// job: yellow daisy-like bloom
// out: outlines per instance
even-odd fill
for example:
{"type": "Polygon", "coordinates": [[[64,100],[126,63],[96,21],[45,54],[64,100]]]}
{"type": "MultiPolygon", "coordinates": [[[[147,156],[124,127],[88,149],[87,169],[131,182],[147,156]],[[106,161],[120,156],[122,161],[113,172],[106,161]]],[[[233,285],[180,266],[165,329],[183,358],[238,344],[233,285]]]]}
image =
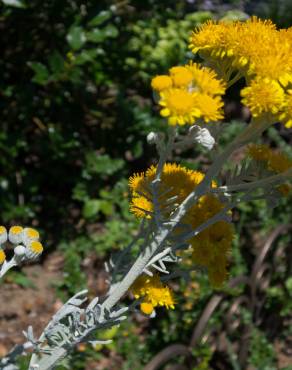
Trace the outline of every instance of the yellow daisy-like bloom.
{"type": "Polygon", "coordinates": [[[210,21],[197,28],[193,33],[190,39],[190,48],[195,53],[199,52],[202,57],[211,65],[228,81],[231,78],[232,72],[240,71],[240,74],[248,78],[257,76],[261,78],[268,78],[276,81],[285,87],[292,83],[292,33],[291,28],[287,30],[277,30],[274,24],[269,20],[262,20],[252,16],[250,19],[244,22],[234,21],[236,22],[218,22],[210,21]]]}
{"type": "Polygon", "coordinates": [[[43,252],[43,248],[42,244],[38,241],[32,241],[30,245],[29,246],[30,250],[34,253],[38,255],[42,253],[43,252]]]}
{"type": "Polygon", "coordinates": [[[252,80],[250,85],[245,88],[241,91],[242,103],[248,107],[254,117],[258,117],[263,115],[270,114],[275,115],[280,112],[284,108],[285,104],[285,94],[283,88],[275,81],[267,79],[269,78],[262,79],[258,78],[253,80],[252,80]]]}
{"type": "MultiPolygon", "coordinates": [[[[223,282],[227,275],[227,263],[233,237],[233,226],[224,221],[220,221],[211,226],[200,233],[189,241],[193,249],[193,261],[197,264],[207,267],[211,284],[215,287],[219,287],[223,282]]],[[[158,190],[158,197],[160,209],[163,216],[169,217],[171,211],[167,206],[167,199],[176,197],[176,203],[179,204],[189,195],[204,178],[204,174],[200,172],[190,170],[176,164],[167,163],[162,172],[158,190]]],[[[151,182],[155,179],[156,167],[152,166],[144,173],[130,177],[129,184],[132,195],[131,211],[138,217],[150,217],[153,210],[153,206],[151,192],[151,182]],[[145,208],[141,207],[140,204],[144,204],[145,208]]],[[[191,225],[194,229],[206,221],[220,211],[225,206],[213,195],[205,195],[190,209],[182,221],[183,223],[191,225]]],[[[216,187],[215,182],[211,186],[216,187]]]]}
{"type": "Polygon", "coordinates": [[[151,86],[155,91],[160,92],[164,90],[166,90],[172,87],[172,80],[169,76],[165,75],[159,75],[155,77],[154,77],[151,82],[151,86]]]}
{"type": "MultiPolygon", "coordinates": [[[[292,160],[286,154],[276,151],[272,150],[271,148],[266,145],[250,144],[247,149],[247,155],[255,160],[263,163],[266,169],[272,172],[278,174],[286,171],[292,167],[292,160]]],[[[277,187],[278,190],[283,194],[281,195],[287,196],[291,189],[291,184],[284,184],[277,187]]]]}
{"type": "MultiPolygon", "coordinates": [[[[227,273],[228,257],[230,253],[234,232],[233,226],[229,223],[225,221],[219,221],[201,232],[190,240],[190,243],[192,247],[192,258],[194,263],[206,267],[208,271],[209,280],[213,287],[218,288],[223,284],[227,277],[227,273]]],[[[199,199],[198,203],[192,207],[191,211],[187,214],[187,222],[191,224],[194,229],[206,221],[220,211],[225,206],[214,195],[205,195],[199,199]]]]}
{"type": "Polygon", "coordinates": [[[211,121],[215,122],[220,120],[224,118],[223,112],[223,108],[222,110],[224,104],[220,97],[216,96],[212,97],[206,94],[197,94],[195,98],[196,103],[196,107],[198,108],[201,114],[201,116],[204,120],[207,123],[211,121]]]}
{"type": "Polygon", "coordinates": [[[39,232],[36,230],[32,228],[27,228],[26,227],[25,232],[29,238],[34,239],[38,239],[39,237],[39,232]]]}
{"type": "Polygon", "coordinates": [[[253,158],[254,160],[259,161],[268,161],[271,153],[271,150],[269,146],[268,145],[260,144],[262,145],[253,144],[249,144],[247,148],[247,155],[253,158]]]}
{"type": "Polygon", "coordinates": [[[1,249],[0,250],[0,265],[3,264],[6,258],[5,252],[1,249]]]}
{"type": "MultiPolygon", "coordinates": [[[[158,198],[161,212],[167,216],[169,215],[169,211],[164,211],[167,205],[166,203],[168,199],[176,196],[177,198],[176,202],[181,203],[188,195],[202,180],[204,176],[201,172],[189,170],[179,165],[170,163],[165,163],[161,176],[161,181],[158,187],[158,198]]],[[[153,210],[151,183],[154,180],[156,172],[156,166],[151,166],[145,173],[137,174],[129,178],[129,186],[131,191],[132,199],[130,210],[138,217],[146,217],[151,218],[150,214],[153,210]]]]}
{"type": "Polygon", "coordinates": [[[177,125],[194,124],[197,119],[201,117],[206,122],[213,120],[217,120],[223,118],[222,109],[223,103],[220,96],[225,93],[226,87],[225,83],[219,79],[215,72],[211,69],[206,67],[200,67],[197,63],[191,63],[184,66],[178,66],[172,67],[169,71],[169,75],[155,77],[152,81],[152,88],[159,93],[159,98],[160,112],[161,116],[166,117],[170,125],[177,125]]]}
{"type": "Polygon", "coordinates": [[[152,313],[155,307],[160,306],[164,306],[168,309],[174,309],[174,305],[175,303],[172,292],[169,287],[163,285],[158,275],[154,274],[152,277],[144,275],[142,275],[138,278],[136,280],[130,289],[136,299],[143,297],[143,300],[140,306],[142,312],[148,315],[152,313]]]}
{"type": "Polygon", "coordinates": [[[163,117],[167,117],[169,125],[176,125],[193,124],[197,118],[201,116],[200,110],[196,107],[195,94],[191,92],[184,90],[176,88],[171,88],[171,89],[164,91],[160,94],[161,98],[159,104],[161,107],[160,113],[163,117]]]}
{"type": "Polygon", "coordinates": [[[292,160],[284,153],[278,151],[272,150],[269,146],[261,144],[250,144],[247,149],[247,154],[255,160],[265,162],[266,167],[271,171],[277,173],[281,173],[286,171],[292,167],[292,160]]]}
{"type": "Polygon", "coordinates": [[[173,85],[176,87],[189,87],[193,80],[193,76],[192,74],[186,67],[182,66],[174,66],[176,67],[172,67],[169,72],[173,82],[173,85]]]}
{"type": "Polygon", "coordinates": [[[186,69],[187,69],[191,72],[193,81],[193,87],[195,91],[197,90],[203,94],[207,94],[211,96],[220,95],[225,95],[226,85],[223,81],[219,79],[216,73],[211,69],[207,67],[201,67],[199,64],[191,62],[189,65],[186,65],[186,69]]]}

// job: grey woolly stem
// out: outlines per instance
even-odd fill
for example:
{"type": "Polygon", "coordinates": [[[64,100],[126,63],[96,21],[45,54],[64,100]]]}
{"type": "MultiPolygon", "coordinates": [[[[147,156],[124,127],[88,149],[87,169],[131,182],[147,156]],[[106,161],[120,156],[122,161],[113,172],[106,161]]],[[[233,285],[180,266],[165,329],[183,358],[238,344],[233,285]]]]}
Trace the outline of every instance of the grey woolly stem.
{"type": "Polygon", "coordinates": [[[268,186],[280,184],[286,181],[290,178],[292,178],[292,167],[287,170],[279,174],[271,176],[268,177],[257,181],[252,182],[226,186],[220,186],[222,187],[212,189],[211,192],[214,193],[236,192],[249,190],[261,188],[268,186]]]}
{"type": "Polygon", "coordinates": [[[169,156],[172,151],[174,143],[174,141],[176,133],[176,128],[174,127],[170,127],[168,131],[168,141],[166,145],[162,151],[161,151],[154,180],[152,181],[151,185],[153,197],[154,217],[158,228],[161,221],[161,217],[160,208],[157,195],[158,193],[158,188],[159,184],[161,181],[161,175],[168,156],[169,156]]]}
{"type": "Polygon", "coordinates": [[[15,258],[15,256],[13,256],[10,261],[4,261],[4,262],[0,268],[0,278],[2,278],[12,267],[17,266],[18,263],[17,262],[15,258]]]}

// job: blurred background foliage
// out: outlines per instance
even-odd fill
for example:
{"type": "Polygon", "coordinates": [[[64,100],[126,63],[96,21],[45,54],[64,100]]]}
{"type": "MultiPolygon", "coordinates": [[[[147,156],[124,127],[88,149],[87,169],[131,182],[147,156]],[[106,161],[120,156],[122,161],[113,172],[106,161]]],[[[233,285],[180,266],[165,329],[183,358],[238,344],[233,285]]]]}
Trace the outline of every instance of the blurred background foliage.
{"type": "MultiPolygon", "coordinates": [[[[145,143],[145,137],[150,130],[164,129],[164,124],[153,108],[150,81],[154,75],[166,72],[169,67],[183,63],[191,56],[187,48],[188,37],[192,29],[208,19],[245,19],[252,14],[273,19],[279,27],[291,26],[292,14],[291,1],[270,1],[241,0],[219,1],[203,0],[101,0],[97,1],[51,0],[1,0],[0,5],[0,21],[2,57],[0,61],[1,120],[0,141],[0,192],[1,222],[7,225],[18,223],[37,227],[41,231],[46,248],[44,258],[57,249],[64,257],[64,279],[58,283],[57,292],[63,298],[87,286],[86,267],[82,264],[85,258],[93,255],[102,262],[112,249],[123,247],[135,233],[137,222],[129,213],[128,204],[127,179],[133,172],[143,170],[155,159],[155,151],[145,143]]],[[[145,364],[159,350],[170,343],[186,338],[212,292],[204,276],[197,274],[195,287],[181,287],[187,294],[178,299],[177,309],[142,325],[127,323],[119,330],[121,334],[112,348],[92,349],[77,352],[67,364],[70,368],[83,369],[85,362],[99,360],[111,351],[122,357],[121,369],[142,369],[141,357],[145,364]]],[[[238,234],[244,236],[234,243],[231,277],[249,271],[255,252],[254,248],[244,248],[252,243],[255,231],[261,230],[260,237],[276,225],[289,222],[292,210],[291,198],[282,201],[277,209],[268,209],[262,201],[240,206],[234,215],[238,234]]],[[[252,347],[251,366],[257,369],[275,369],[275,355],[268,332],[255,327],[254,338],[257,345],[252,347]],[[261,355],[267,362],[266,368],[261,366],[261,355]]],[[[242,125],[237,85],[229,95],[226,116],[235,120],[234,124],[226,126],[221,140],[223,144],[236,134],[242,125]]],[[[272,287],[269,302],[269,310],[280,306],[285,314],[291,293],[291,281],[272,287]]],[[[279,146],[291,156],[291,139],[285,130],[275,126],[265,136],[264,140],[274,146],[279,146]]],[[[203,346],[197,350],[202,361],[199,370],[212,368],[212,350],[203,346]]],[[[183,163],[194,168],[199,165],[194,156],[200,153],[192,151],[185,154],[183,163]]],[[[210,157],[202,152],[203,163],[208,163],[210,157]]],[[[104,333],[110,336],[116,333],[104,333]]]]}

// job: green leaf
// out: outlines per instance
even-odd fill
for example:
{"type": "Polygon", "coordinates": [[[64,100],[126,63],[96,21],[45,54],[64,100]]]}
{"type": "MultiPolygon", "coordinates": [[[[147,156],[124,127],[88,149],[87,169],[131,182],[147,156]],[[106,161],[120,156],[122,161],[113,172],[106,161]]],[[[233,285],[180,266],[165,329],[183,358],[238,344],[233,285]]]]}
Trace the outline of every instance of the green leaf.
{"type": "Polygon", "coordinates": [[[106,37],[105,31],[98,28],[96,28],[86,34],[88,40],[95,43],[99,43],[103,41],[106,37]]]}
{"type": "Polygon", "coordinates": [[[62,73],[64,70],[64,60],[60,53],[58,51],[54,51],[48,58],[48,62],[52,72],[57,75],[62,73]]]}
{"type": "Polygon", "coordinates": [[[114,25],[110,24],[105,27],[104,32],[107,38],[108,37],[113,38],[117,37],[119,33],[118,29],[114,25]]]}
{"type": "Polygon", "coordinates": [[[13,282],[20,286],[24,288],[35,288],[35,285],[31,279],[30,279],[25,275],[21,272],[14,272],[12,276],[13,282]]]}
{"type": "Polygon", "coordinates": [[[91,20],[88,24],[90,26],[97,26],[101,24],[110,18],[112,14],[110,11],[101,11],[100,13],[93,18],[91,20]]]}
{"type": "Polygon", "coordinates": [[[98,155],[94,152],[90,152],[86,154],[86,170],[90,173],[98,174],[103,175],[111,175],[116,172],[123,167],[124,163],[125,162],[121,159],[113,159],[111,158],[107,155],[98,155]]]}
{"type": "Polygon", "coordinates": [[[112,202],[111,202],[107,200],[100,200],[100,210],[105,216],[109,216],[113,214],[114,208],[112,202]]]}
{"type": "Polygon", "coordinates": [[[83,46],[86,41],[86,36],[84,32],[82,27],[78,26],[72,26],[69,31],[69,32],[66,37],[67,40],[69,44],[74,50],[78,50],[79,49],[83,46]]]}
{"type": "Polygon", "coordinates": [[[84,50],[78,55],[76,57],[74,61],[74,64],[77,65],[82,65],[88,62],[94,61],[96,57],[98,53],[99,52],[95,49],[91,49],[93,50],[84,50]]]}
{"type": "Polygon", "coordinates": [[[91,199],[85,202],[82,213],[85,218],[92,218],[92,217],[97,215],[97,214],[100,210],[100,200],[96,199],[91,199]]]}
{"type": "Polygon", "coordinates": [[[32,81],[37,83],[43,85],[47,83],[49,78],[49,72],[46,66],[41,63],[37,62],[28,62],[29,67],[35,72],[35,74],[32,80],[32,81]]]}

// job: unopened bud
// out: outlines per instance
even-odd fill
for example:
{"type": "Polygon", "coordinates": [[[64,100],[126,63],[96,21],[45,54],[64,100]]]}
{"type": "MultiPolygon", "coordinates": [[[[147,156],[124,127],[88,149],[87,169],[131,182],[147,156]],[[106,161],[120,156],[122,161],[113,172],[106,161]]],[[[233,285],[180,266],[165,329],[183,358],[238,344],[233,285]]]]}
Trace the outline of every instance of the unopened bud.
{"type": "Polygon", "coordinates": [[[156,144],[159,138],[158,134],[154,132],[150,132],[147,136],[147,142],[151,145],[156,144]]]}

